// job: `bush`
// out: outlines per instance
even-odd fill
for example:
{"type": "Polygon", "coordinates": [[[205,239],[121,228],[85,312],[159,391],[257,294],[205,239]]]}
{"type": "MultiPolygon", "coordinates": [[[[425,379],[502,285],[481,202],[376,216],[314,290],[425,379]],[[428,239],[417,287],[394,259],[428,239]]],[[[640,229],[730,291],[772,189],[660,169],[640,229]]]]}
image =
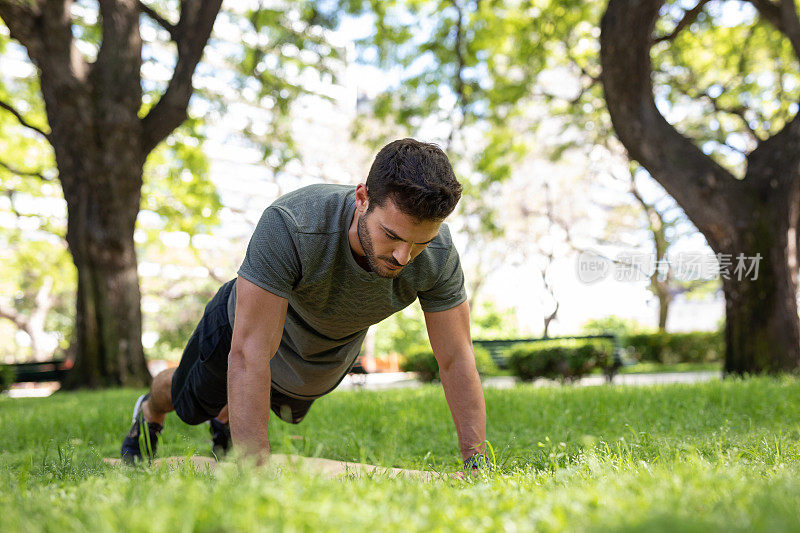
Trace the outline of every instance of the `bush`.
{"type": "MultiPolygon", "coordinates": [[[[428,348],[420,347],[410,351],[400,365],[401,370],[405,372],[416,372],[420,380],[424,382],[429,382],[440,379],[439,372],[439,366],[432,351],[428,348]]],[[[491,375],[496,374],[497,368],[489,352],[485,348],[479,347],[474,347],[476,367],[480,376],[491,375]]]]}
{"type": "Polygon", "coordinates": [[[604,339],[571,339],[524,343],[513,346],[509,351],[508,365],[514,374],[524,380],[529,381],[542,377],[551,379],[572,380],[577,379],[588,373],[595,368],[604,368],[612,365],[615,346],[612,341],[604,339]]]}
{"type": "Polygon", "coordinates": [[[14,381],[16,377],[16,373],[12,366],[6,365],[0,365],[0,392],[7,390],[14,381]]]}
{"type": "Polygon", "coordinates": [[[635,320],[623,318],[615,315],[611,315],[597,319],[591,319],[584,323],[582,327],[582,333],[586,335],[595,335],[612,334],[623,340],[634,334],[647,330],[647,328],[635,320]]]}
{"type": "Polygon", "coordinates": [[[630,335],[627,339],[628,350],[633,353],[635,358],[642,361],[650,361],[664,364],[721,362],[724,357],[724,340],[721,332],[658,333],[638,334],[630,335]]]}
{"type": "Polygon", "coordinates": [[[473,346],[477,371],[482,376],[489,376],[497,374],[498,368],[490,353],[486,348],[479,346],[473,346]]]}
{"type": "Polygon", "coordinates": [[[429,382],[439,378],[439,369],[438,364],[433,353],[430,349],[422,348],[417,348],[409,351],[400,365],[401,370],[405,372],[416,372],[420,381],[429,382]]]}

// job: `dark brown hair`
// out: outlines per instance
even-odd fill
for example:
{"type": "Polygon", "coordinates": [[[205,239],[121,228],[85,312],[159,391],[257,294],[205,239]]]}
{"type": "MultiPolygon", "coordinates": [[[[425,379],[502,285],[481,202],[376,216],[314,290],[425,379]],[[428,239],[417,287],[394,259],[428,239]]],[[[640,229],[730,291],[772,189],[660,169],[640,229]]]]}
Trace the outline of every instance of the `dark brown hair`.
{"type": "Polygon", "coordinates": [[[452,213],[461,197],[462,187],[455,177],[452,167],[445,153],[436,145],[407,138],[394,141],[383,147],[377,154],[369,172],[366,183],[370,205],[369,211],[375,206],[383,206],[387,198],[391,198],[400,211],[419,220],[442,220],[452,213]]]}

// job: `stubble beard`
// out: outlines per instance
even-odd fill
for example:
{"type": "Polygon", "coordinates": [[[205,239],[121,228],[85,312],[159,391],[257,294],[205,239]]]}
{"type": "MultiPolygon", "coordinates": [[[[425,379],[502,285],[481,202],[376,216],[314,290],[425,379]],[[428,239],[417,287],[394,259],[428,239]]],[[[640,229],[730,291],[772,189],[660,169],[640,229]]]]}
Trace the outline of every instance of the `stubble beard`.
{"type": "Polygon", "coordinates": [[[357,235],[361,246],[365,254],[369,267],[374,273],[383,278],[394,279],[401,273],[402,269],[391,270],[380,263],[374,251],[373,243],[366,225],[366,214],[359,217],[357,224],[357,235]]]}

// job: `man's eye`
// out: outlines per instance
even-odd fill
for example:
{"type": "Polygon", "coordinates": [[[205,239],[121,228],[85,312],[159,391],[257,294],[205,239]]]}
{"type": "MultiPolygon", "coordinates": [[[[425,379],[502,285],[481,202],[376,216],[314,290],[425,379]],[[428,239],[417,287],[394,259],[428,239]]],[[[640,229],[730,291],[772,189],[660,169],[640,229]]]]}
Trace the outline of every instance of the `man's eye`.
{"type": "Polygon", "coordinates": [[[398,238],[392,235],[385,232],[386,237],[390,239],[391,240],[399,240],[398,238]]]}

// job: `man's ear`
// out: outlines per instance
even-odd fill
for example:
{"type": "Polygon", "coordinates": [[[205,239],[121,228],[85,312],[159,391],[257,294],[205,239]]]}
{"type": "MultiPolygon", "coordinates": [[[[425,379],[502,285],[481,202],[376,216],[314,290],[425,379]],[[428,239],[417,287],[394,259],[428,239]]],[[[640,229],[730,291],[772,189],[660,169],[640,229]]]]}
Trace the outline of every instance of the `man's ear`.
{"type": "Polygon", "coordinates": [[[356,204],[357,208],[360,213],[365,213],[368,208],[369,203],[368,196],[368,190],[365,184],[358,184],[356,191],[356,204]]]}

